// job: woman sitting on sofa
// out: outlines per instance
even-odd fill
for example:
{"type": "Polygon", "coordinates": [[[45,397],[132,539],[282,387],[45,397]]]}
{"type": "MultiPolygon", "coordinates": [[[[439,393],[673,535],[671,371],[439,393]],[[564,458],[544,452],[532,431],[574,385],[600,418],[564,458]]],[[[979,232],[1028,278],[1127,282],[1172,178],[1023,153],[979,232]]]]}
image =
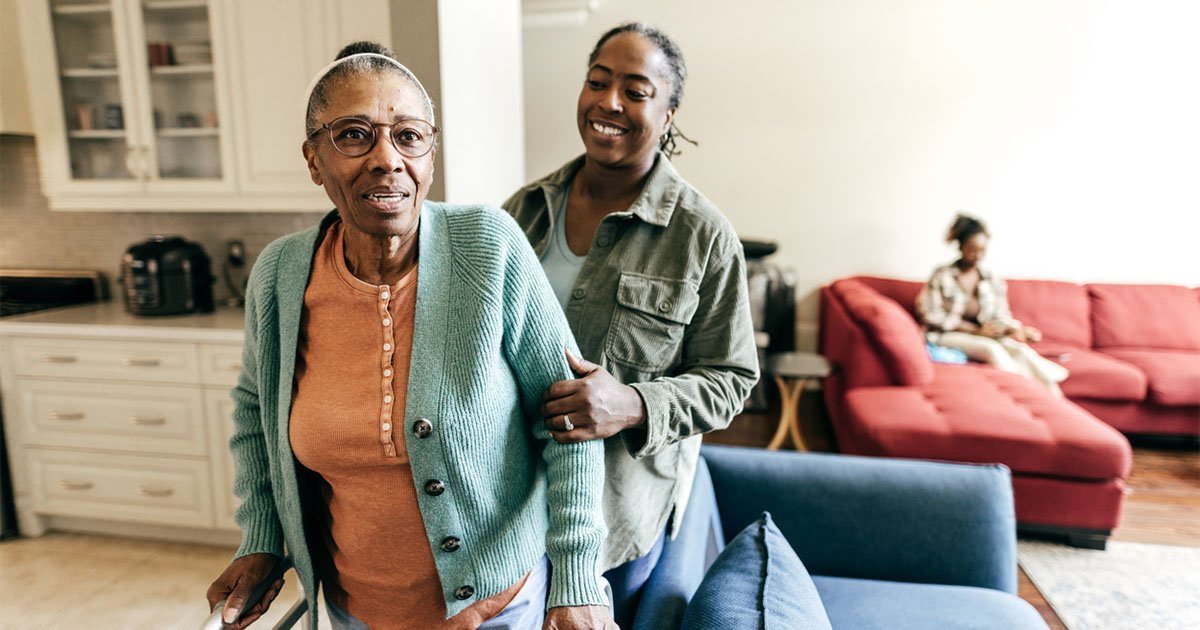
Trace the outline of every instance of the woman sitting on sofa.
{"type": "Polygon", "coordinates": [[[1039,355],[1027,342],[1035,343],[1041,339],[1041,332],[1013,318],[1007,301],[1005,282],[980,265],[987,249],[989,235],[983,221],[961,214],[957,216],[946,237],[947,242],[957,242],[961,256],[956,262],[938,268],[917,297],[917,312],[925,328],[928,341],[934,344],[961,350],[971,359],[993,365],[999,369],[1033,378],[1043,383],[1054,393],[1061,394],[1058,384],[1069,375],[1065,368],[1039,355]]]}

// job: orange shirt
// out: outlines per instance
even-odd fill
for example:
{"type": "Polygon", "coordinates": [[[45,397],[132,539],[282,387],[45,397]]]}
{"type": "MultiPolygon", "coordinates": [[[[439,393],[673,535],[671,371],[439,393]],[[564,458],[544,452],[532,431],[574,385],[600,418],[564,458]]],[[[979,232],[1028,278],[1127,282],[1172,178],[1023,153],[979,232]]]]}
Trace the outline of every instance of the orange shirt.
{"type": "Polygon", "coordinates": [[[343,224],[332,225],[315,255],[301,319],[289,435],[296,459],[315,474],[321,499],[310,546],[322,583],[333,603],[372,628],[475,628],[504,609],[524,584],[524,578],[501,594],[479,601],[447,621],[440,581],[418,505],[416,490],[405,446],[404,413],[411,352],[417,281],[416,267],[393,286],[375,286],[352,276],[345,263],[343,224]]]}

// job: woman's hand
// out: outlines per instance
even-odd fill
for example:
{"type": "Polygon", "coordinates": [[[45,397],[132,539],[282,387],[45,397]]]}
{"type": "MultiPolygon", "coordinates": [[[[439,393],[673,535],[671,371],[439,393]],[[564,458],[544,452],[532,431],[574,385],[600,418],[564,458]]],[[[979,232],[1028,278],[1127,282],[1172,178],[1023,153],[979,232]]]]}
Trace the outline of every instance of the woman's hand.
{"type": "Polygon", "coordinates": [[[557,607],[549,609],[543,625],[543,630],[619,630],[618,626],[614,621],[608,608],[604,606],[573,606],[569,607],[557,607]]]}
{"type": "Polygon", "coordinates": [[[1009,335],[1014,329],[1001,322],[990,321],[983,324],[979,329],[977,334],[995,339],[1001,339],[1009,335]]]}
{"type": "Polygon", "coordinates": [[[1025,326],[1022,330],[1023,336],[1025,337],[1024,341],[1031,343],[1038,343],[1042,338],[1042,334],[1039,329],[1029,326],[1025,326]]]}
{"type": "Polygon", "coordinates": [[[206,597],[211,611],[222,600],[226,600],[223,615],[227,630],[242,630],[262,616],[279,593],[284,583],[282,578],[275,581],[266,591],[254,607],[242,614],[242,610],[253,589],[269,576],[279,559],[275,554],[265,553],[254,553],[235,559],[208,589],[206,597]]]}
{"type": "Polygon", "coordinates": [[[546,426],[555,440],[562,443],[568,443],[607,438],[627,428],[639,426],[645,422],[646,411],[643,400],[636,390],[620,382],[601,366],[576,357],[568,350],[566,354],[569,365],[580,378],[556,382],[543,393],[544,404],[540,409],[546,426]]]}

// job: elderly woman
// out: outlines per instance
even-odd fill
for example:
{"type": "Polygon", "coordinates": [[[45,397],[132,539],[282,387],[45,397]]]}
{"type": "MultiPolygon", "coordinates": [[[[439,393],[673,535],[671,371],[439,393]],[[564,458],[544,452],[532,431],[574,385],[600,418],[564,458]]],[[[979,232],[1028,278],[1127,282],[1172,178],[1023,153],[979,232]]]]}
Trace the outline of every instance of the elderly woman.
{"type": "Polygon", "coordinates": [[[680,176],[669,160],[677,132],[673,124],[687,72],[680,49],[664,32],[637,22],[611,28],[594,46],[578,99],[576,118],[585,153],[555,172],[517,191],[504,205],[524,229],[543,265],[587,362],[569,357],[580,379],[559,381],[546,390],[542,414],[555,439],[566,444],[603,437],[606,453],[605,518],[610,531],[601,559],[613,588],[618,623],[627,626],[642,587],[661,554],[666,534],[677,535],[685,517],[703,433],[725,428],[739,411],[758,375],[742,248],[731,226],[715,206],[680,176]]]}
{"type": "Polygon", "coordinates": [[[1062,394],[1058,384],[1069,375],[1065,368],[1039,355],[1027,342],[1038,342],[1041,338],[1040,331],[1013,318],[1007,300],[1005,282],[981,265],[989,243],[990,236],[984,223],[976,218],[959,214],[946,235],[947,243],[957,243],[961,255],[957,261],[938,268],[918,295],[916,309],[931,343],[961,350],[971,359],[1040,381],[1054,393],[1062,394]]]}
{"type": "Polygon", "coordinates": [[[463,628],[612,627],[596,564],[604,534],[600,506],[603,461],[601,442],[560,443],[550,439],[536,412],[543,389],[571,374],[561,348],[575,346],[551,291],[518,227],[498,209],[437,204],[425,200],[433,174],[436,129],[431,101],[416,77],[376,43],[350,45],[316,77],[308,99],[304,154],[313,182],[323,187],[336,208],[317,227],[279,239],[265,249],[254,267],[248,292],[244,368],[233,394],[235,433],[230,444],[236,463],[235,489],[243,501],[235,516],[244,536],[234,560],[208,591],[209,605],[229,596],[224,618],[243,628],[264,612],[281,584],[276,582],[259,605],[244,611],[247,595],[288,552],[314,612],[319,582],[336,628],[463,628]]]}

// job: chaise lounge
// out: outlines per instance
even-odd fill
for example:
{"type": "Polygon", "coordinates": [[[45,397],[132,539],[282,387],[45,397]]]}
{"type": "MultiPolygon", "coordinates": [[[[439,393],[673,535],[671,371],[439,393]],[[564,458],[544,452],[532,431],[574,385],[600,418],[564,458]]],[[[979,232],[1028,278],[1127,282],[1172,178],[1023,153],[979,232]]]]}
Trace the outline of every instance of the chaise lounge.
{"type": "MultiPolygon", "coordinates": [[[[1146,393],[1133,373],[1136,367],[1116,357],[1186,357],[1187,350],[1102,345],[1128,342],[1129,335],[1114,334],[1129,318],[1130,293],[1140,295],[1141,288],[1028,281],[1009,281],[1009,301],[1017,318],[1044,331],[1045,339],[1038,350],[1064,363],[1073,373],[1062,386],[1069,399],[1058,398],[1036,382],[980,364],[948,365],[931,363],[911,308],[922,283],[888,278],[860,277],[839,280],[821,290],[821,350],[834,366],[834,374],[825,380],[825,393],[839,450],[851,454],[1001,464],[1011,468],[1018,525],[1025,530],[1065,534],[1072,545],[1101,548],[1119,521],[1132,455],[1127,439],[1116,429],[1088,411],[1112,408],[1115,421],[1135,416],[1140,420],[1114,424],[1153,432],[1196,434],[1200,407],[1188,407],[1187,378],[1157,377],[1166,397],[1148,398],[1146,393]],[[1126,397],[1120,400],[1097,398],[1119,393],[1126,397]]],[[[1176,305],[1182,313],[1195,306],[1195,292],[1172,286],[1163,301],[1185,294],[1193,301],[1176,305]]],[[[1163,343],[1167,336],[1145,337],[1144,343],[1163,343]]],[[[1187,333],[1178,333],[1179,345],[1192,343],[1187,333]]],[[[1170,319],[1179,327],[1195,326],[1170,319]]]]}

